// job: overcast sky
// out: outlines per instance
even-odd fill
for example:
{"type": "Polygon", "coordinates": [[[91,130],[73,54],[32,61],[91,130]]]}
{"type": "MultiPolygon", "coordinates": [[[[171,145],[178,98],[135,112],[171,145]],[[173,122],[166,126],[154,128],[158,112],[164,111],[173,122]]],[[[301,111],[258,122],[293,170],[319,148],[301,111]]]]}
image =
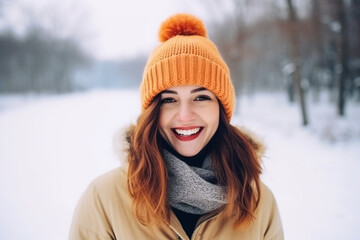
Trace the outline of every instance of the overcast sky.
{"type": "Polygon", "coordinates": [[[20,32],[23,30],[23,26],[28,24],[30,18],[36,18],[44,25],[48,25],[60,34],[75,35],[92,54],[101,59],[114,59],[131,56],[138,54],[148,54],[151,49],[158,44],[157,35],[158,29],[162,21],[172,14],[180,12],[186,12],[194,14],[202,18],[205,17],[205,13],[204,8],[190,0],[82,0],[8,0],[4,9],[3,17],[6,17],[6,21],[11,23],[12,29],[20,32]],[[32,17],[26,16],[32,14],[32,17]]]}
{"type": "MultiPolygon", "coordinates": [[[[35,21],[52,32],[61,36],[70,36],[80,41],[82,46],[86,49],[95,57],[101,59],[116,59],[134,56],[140,54],[148,54],[158,43],[157,35],[159,27],[164,20],[173,14],[182,12],[194,14],[202,19],[206,24],[210,21],[219,20],[233,11],[233,0],[227,0],[217,1],[218,5],[211,5],[216,1],[205,0],[0,0],[0,30],[5,26],[20,34],[30,23],[35,21]]],[[[245,20],[250,20],[263,15],[267,5],[261,4],[255,4],[250,12],[240,12],[246,16],[245,20]]],[[[285,3],[285,0],[278,0],[280,5],[285,3]]],[[[300,3],[303,0],[295,0],[300,3]]]]}

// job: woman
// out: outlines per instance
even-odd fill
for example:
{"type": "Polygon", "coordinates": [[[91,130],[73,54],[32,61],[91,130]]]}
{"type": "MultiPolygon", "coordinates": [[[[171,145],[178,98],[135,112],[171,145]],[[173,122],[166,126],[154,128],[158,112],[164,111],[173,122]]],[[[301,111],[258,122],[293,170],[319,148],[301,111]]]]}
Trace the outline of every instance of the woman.
{"type": "Polygon", "coordinates": [[[206,36],[206,31],[202,22],[193,16],[185,14],[178,14],[167,19],[160,28],[159,36],[161,43],[151,54],[146,65],[140,91],[142,106],[142,111],[135,126],[130,127],[126,134],[128,148],[126,162],[121,167],[99,177],[91,183],[78,204],[73,220],[69,239],[238,239],[283,239],[283,231],[276,202],[271,192],[260,180],[261,167],[260,158],[264,147],[242,131],[229,124],[234,108],[235,97],[228,67],[221,57],[216,47],[206,36]]]}

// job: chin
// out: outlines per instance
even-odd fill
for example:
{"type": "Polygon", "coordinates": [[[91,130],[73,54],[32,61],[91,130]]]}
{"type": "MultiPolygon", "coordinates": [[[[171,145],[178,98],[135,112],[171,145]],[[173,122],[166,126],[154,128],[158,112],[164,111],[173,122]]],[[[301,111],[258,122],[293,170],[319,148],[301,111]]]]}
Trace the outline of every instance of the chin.
{"type": "Polygon", "coordinates": [[[181,155],[186,157],[190,157],[194,156],[200,152],[200,150],[196,151],[192,150],[191,151],[187,150],[176,149],[177,152],[181,155]]]}

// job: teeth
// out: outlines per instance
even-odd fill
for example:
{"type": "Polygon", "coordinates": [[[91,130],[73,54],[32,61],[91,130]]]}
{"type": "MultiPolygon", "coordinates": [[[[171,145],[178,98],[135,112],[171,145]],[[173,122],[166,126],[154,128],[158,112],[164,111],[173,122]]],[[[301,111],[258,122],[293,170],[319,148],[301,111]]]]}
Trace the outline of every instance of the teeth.
{"type": "Polygon", "coordinates": [[[200,128],[193,128],[195,129],[183,130],[179,129],[175,129],[176,133],[180,135],[187,136],[189,136],[195,134],[199,132],[200,128]]]}

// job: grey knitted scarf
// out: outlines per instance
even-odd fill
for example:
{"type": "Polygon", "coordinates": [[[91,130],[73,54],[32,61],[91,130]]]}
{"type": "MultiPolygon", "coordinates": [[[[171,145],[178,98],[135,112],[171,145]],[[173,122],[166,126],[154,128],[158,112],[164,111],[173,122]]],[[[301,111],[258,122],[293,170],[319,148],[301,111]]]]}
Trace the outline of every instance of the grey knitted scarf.
{"type": "Polygon", "coordinates": [[[164,149],[164,158],[167,166],[169,177],[167,192],[167,194],[170,206],[185,212],[195,214],[205,214],[219,208],[220,207],[227,203],[226,198],[226,188],[218,185],[215,175],[212,169],[211,156],[207,156],[203,164],[202,168],[192,167],[188,165],[169,152],[164,149]]]}

